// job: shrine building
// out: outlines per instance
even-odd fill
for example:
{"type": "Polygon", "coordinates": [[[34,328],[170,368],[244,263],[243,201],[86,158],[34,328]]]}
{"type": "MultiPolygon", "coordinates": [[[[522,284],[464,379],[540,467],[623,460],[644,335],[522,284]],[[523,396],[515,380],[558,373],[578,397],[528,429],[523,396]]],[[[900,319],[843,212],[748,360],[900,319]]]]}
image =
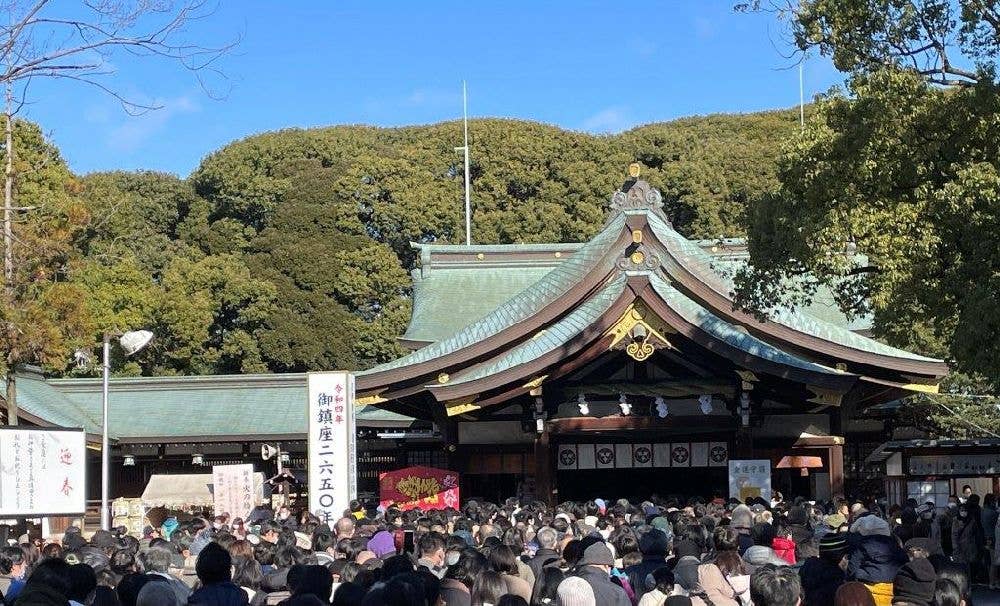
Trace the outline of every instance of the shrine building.
{"type": "Polygon", "coordinates": [[[734,305],[732,272],[739,263],[729,252],[731,241],[696,242],[679,235],[664,212],[660,193],[635,175],[611,196],[609,217],[601,230],[585,244],[497,245],[417,245],[420,265],[414,272],[412,319],[402,341],[413,353],[356,375],[358,402],[433,423],[440,432],[449,467],[463,474],[463,495],[493,498],[517,493],[553,501],[599,497],[645,498],[651,495],[727,495],[728,459],[771,459],[775,489],[821,498],[842,494],[867,452],[844,456],[852,441],[879,443],[879,436],[866,436],[864,411],[915,392],[934,392],[948,370],[946,364],[877,342],[835,310],[818,306],[773,309],[763,319],[734,305]]]}

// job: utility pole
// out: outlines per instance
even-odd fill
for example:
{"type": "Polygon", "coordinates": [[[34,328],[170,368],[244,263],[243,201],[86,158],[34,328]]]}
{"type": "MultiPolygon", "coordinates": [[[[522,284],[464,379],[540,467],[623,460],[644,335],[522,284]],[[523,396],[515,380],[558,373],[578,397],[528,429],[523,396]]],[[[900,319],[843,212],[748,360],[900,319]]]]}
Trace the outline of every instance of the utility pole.
{"type": "Polygon", "coordinates": [[[467,103],[466,84],[463,80],[463,117],[464,145],[460,147],[455,147],[454,150],[464,152],[464,183],[465,205],[465,223],[466,245],[471,245],[471,213],[470,190],[470,168],[469,151],[468,132],[467,103]]]}
{"type": "Polygon", "coordinates": [[[804,94],[803,71],[803,67],[805,59],[804,54],[799,63],[799,82],[800,104],[800,130],[804,131],[804,94]]]}

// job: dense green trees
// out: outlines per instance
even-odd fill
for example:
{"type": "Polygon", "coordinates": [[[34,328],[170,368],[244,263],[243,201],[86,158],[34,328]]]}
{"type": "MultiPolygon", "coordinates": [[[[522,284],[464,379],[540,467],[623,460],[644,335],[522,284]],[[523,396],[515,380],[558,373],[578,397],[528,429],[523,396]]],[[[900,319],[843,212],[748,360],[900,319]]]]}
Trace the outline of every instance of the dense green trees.
{"type": "Polygon", "coordinates": [[[959,372],[945,388],[956,396],[924,399],[924,404],[937,406],[929,413],[923,408],[915,417],[933,420],[935,431],[956,435],[972,432],[1000,432],[1000,419],[993,399],[957,397],[1000,388],[1000,187],[1000,82],[996,74],[1000,35],[997,3],[974,0],[914,2],[899,0],[805,0],[785,14],[798,50],[827,54],[848,77],[846,90],[834,90],[820,99],[804,133],[790,141],[777,173],[779,186],[750,205],[748,232],[755,268],[738,276],[745,303],[762,310],[788,297],[779,285],[790,278],[809,274],[812,280],[835,283],[842,306],[859,313],[874,312],[876,334],[897,345],[948,358],[959,372]]]}
{"type": "MultiPolygon", "coordinates": [[[[103,333],[145,327],[157,333],[155,343],[135,359],[114,361],[116,373],[173,374],[287,371],[367,367],[403,354],[395,340],[405,329],[410,311],[408,271],[416,265],[411,242],[463,242],[461,158],[452,150],[461,135],[459,122],[427,126],[397,128],[339,127],[266,133],[238,141],[208,156],[188,181],[153,172],[112,172],[73,177],[59,161],[55,188],[76,211],[54,258],[56,294],[78,305],[48,305],[51,313],[75,313],[73,338],[55,340],[37,360],[55,373],[92,374],[97,368],[72,364],[73,347],[96,347],[103,333]]],[[[796,112],[783,111],[737,116],[709,116],[641,127],[614,137],[597,137],[530,122],[486,119],[472,121],[473,240],[482,244],[587,240],[604,222],[607,198],[624,178],[627,164],[637,159],[647,167],[643,176],[663,190],[667,206],[679,229],[694,237],[741,235],[747,202],[776,186],[775,165],[782,141],[798,129],[796,112]]]]}

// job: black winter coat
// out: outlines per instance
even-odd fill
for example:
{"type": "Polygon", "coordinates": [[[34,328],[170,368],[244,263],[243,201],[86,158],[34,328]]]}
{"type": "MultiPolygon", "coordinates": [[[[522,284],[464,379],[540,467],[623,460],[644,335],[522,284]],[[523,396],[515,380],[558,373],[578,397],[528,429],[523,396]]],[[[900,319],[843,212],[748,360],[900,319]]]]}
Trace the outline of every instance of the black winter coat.
{"type": "Polygon", "coordinates": [[[249,601],[247,593],[241,588],[230,582],[224,582],[207,585],[195,591],[188,600],[188,606],[249,606],[249,601]]]}
{"type": "Polygon", "coordinates": [[[899,568],[907,563],[908,559],[905,552],[898,544],[895,538],[882,535],[873,535],[863,536],[852,533],[848,533],[848,541],[851,548],[846,578],[867,583],[877,583],[892,582],[899,568]]]}
{"type": "Polygon", "coordinates": [[[628,578],[637,599],[655,587],[648,587],[645,579],[657,569],[667,567],[666,559],[664,555],[655,556],[651,555],[649,556],[644,556],[641,562],[632,566],[625,568],[624,571],[628,578]]]}
{"type": "Polygon", "coordinates": [[[840,567],[832,564],[818,557],[810,557],[802,565],[799,572],[803,593],[802,606],[833,606],[836,591],[845,581],[845,573],[840,567]]]}
{"type": "Polygon", "coordinates": [[[50,587],[38,585],[27,585],[24,590],[20,592],[15,601],[16,606],[68,606],[68,598],[50,587]]]}
{"type": "Polygon", "coordinates": [[[540,577],[543,569],[551,567],[558,567],[561,561],[561,556],[555,550],[543,548],[539,548],[536,552],[534,556],[527,560],[526,563],[531,570],[536,580],[540,577]]]}
{"type": "Polygon", "coordinates": [[[612,581],[609,574],[593,566],[582,566],[572,575],[583,579],[592,587],[595,597],[595,604],[602,606],[633,606],[623,588],[612,581]]]}

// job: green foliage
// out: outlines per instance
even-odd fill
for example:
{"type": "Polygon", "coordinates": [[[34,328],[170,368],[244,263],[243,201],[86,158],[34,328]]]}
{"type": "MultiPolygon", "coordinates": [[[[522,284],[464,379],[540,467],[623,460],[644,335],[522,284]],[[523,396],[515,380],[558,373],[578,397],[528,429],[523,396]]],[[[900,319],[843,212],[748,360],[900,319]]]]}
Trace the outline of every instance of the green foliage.
{"type": "Polygon", "coordinates": [[[902,423],[922,429],[932,436],[951,439],[966,439],[988,437],[1000,437],[1000,415],[998,409],[1000,398],[981,395],[992,387],[987,383],[959,373],[955,373],[947,378],[942,387],[942,394],[923,394],[906,400],[899,412],[899,419],[902,423]]]}
{"type": "MultiPolygon", "coordinates": [[[[67,268],[75,253],[73,246],[74,239],[87,221],[86,211],[74,195],[77,183],[57,151],[46,139],[36,125],[22,121],[14,121],[15,156],[14,206],[29,209],[17,211],[13,227],[12,249],[15,262],[12,283],[0,291],[0,374],[21,363],[59,364],[67,353],[84,340],[91,327],[80,288],[66,281],[67,268]]],[[[0,163],[5,162],[4,152],[0,157],[0,163]]]]}
{"type": "MultiPolygon", "coordinates": [[[[945,16],[911,12],[910,3],[884,2],[868,3],[815,1],[803,3],[798,22],[806,39],[833,55],[838,66],[851,72],[846,91],[833,91],[817,103],[816,113],[803,134],[789,142],[778,169],[779,186],[749,205],[749,244],[754,267],[737,277],[741,298],[746,305],[764,309],[788,296],[779,288],[784,279],[805,274],[835,284],[840,304],[854,313],[874,312],[876,334],[896,345],[951,359],[959,371],[988,378],[986,383],[996,386],[1000,377],[1000,347],[994,338],[1000,328],[1000,191],[1000,87],[986,65],[995,58],[993,54],[978,54],[981,70],[961,86],[941,87],[942,78],[899,60],[892,47],[936,39],[925,28],[945,16]],[[880,15],[875,6],[892,6],[880,15]]],[[[948,22],[949,31],[956,32],[980,17],[966,15],[963,22],[948,22]]],[[[922,10],[945,10],[936,3],[923,3],[922,10]]]]}
{"type": "MultiPolygon", "coordinates": [[[[99,369],[71,366],[73,348],[98,346],[104,334],[145,327],[157,334],[153,344],[131,359],[114,359],[114,370],[122,374],[183,374],[365,368],[404,354],[395,339],[406,329],[410,312],[410,270],[416,264],[411,242],[463,242],[464,236],[462,160],[453,148],[461,138],[460,122],[389,129],[349,126],[264,133],[233,143],[207,157],[188,181],[155,172],[106,172],[74,178],[59,161],[22,184],[22,199],[59,199],[60,214],[33,216],[50,239],[44,255],[23,253],[59,288],[32,296],[47,304],[22,321],[40,327],[33,340],[46,346],[24,356],[56,373],[93,374],[99,369]],[[52,326],[73,327],[72,338],[53,338],[52,326]]],[[[662,189],[674,225],[691,237],[740,236],[746,202],[775,187],[779,142],[797,130],[797,112],[784,111],[738,116],[709,116],[641,127],[617,136],[597,137],[530,122],[489,119],[472,121],[473,240],[480,243],[562,242],[588,240],[605,221],[607,199],[624,178],[627,165],[636,159],[645,165],[643,176],[662,189]]],[[[33,145],[58,158],[35,128],[33,145]]]]}

